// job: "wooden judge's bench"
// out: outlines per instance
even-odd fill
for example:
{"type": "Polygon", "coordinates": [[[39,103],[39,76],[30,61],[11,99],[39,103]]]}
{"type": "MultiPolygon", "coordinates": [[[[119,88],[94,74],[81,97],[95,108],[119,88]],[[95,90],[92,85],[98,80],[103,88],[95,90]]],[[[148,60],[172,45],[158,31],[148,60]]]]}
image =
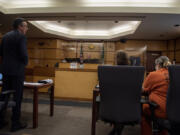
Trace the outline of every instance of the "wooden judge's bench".
{"type": "MultiPolygon", "coordinates": [[[[67,99],[84,100],[92,100],[93,89],[96,84],[98,83],[97,70],[98,64],[85,64],[84,63],[83,68],[71,69],[70,67],[70,63],[60,63],[58,69],[56,69],[55,74],[55,97],[67,99]]],[[[76,66],[79,67],[79,65],[76,66]]]]}

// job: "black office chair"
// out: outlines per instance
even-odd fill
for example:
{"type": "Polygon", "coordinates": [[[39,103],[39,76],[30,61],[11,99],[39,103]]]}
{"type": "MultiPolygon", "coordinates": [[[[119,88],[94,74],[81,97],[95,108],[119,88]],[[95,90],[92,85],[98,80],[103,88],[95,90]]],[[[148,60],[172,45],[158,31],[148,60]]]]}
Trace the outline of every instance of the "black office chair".
{"type": "Polygon", "coordinates": [[[167,95],[167,119],[161,119],[156,117],[154,111],[155,113],[155,109],[159,106],[155,103],[149,102],[151,111],[152,113],[153,129],[153,135],[159,134],[161,131],[165,129],[166,130],[171,134],[169,135],[180,135],[180,66],[169,66],[168,71],[169,69],[169,81],[170,79],[169,87],[167,95]]]}
{"type": "Polygon", "coordinates": [[[14,101],[9,101],[11,94],[12,94],[16,91],[12,90],[9,90],[1,92],[0,97],[0,111],[4,109],[5,107],[5,109],[9,107],[14,107],[16,105],[14,101]]]}
{"type": "Polygon", "coordinates": [[[142,85],[144,74],[144,67],[138,66],[99,66],[98,69],[99,84],[100,94],[100,104],[99,115],[100,119],[106,122],[110,123],[114,125],[114,128],[109,135],[121,135],[124,125],[133,125],[139,123],[141,118],[141,102],[140,104],[141,94],[142,85]]]}
{"type": "Polygon", "coordinates": [[[13,90],[9,90],[1,92],[0,97],[0,113],[4,113],[3,114],[5,113],[4,110],[5,112],[7,108],[11,108],[15,106],[17,104],[12,100],[10,100],[11,96],[15,91],[13,90]]]}
{"type": "Polygon", "coordinates": [[[168,68],[169,72],[170,83],[167,97],[167,116],[170,123],[171,127],[170,131],[171,135],[180,135],[180,65],[175,65],[177,66],[171,66],[168,68]]]}

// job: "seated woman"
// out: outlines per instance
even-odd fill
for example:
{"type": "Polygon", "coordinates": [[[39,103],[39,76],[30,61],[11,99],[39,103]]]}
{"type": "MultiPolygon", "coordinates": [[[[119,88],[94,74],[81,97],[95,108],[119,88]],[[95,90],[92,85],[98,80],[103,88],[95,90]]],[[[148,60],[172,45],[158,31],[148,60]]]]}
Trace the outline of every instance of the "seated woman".
{"type": "MultiPolygon", "coordinates": [[[[169,82],[168,69],[167,69],[170,64],[171,66],[171,64],[168,57],[164,56],[161,56],[155,60],[155,67],[156,71],[150,73],[146,78],[143,85],[143,92],[147,93],[149,96],[149,100],[154,102],[159,105],[155,112],[156,117],[162,118],[166,118],[166,98],[169,82]]],[[[151,114],[150,109],[148,104],[144,104],[143,107],[143,111],[141,127],[141,135],[152,135],[152,129],[150,116],[151,114]]],[[[164,131],[160,134],[165,135],[168,133],[165,131],[164,131]]]]}
{"type": "Polygon", "coordinates": [[[127,52],[122,51],[124,50],[119,50],[118,52],[117,50],[116,60],[116,64],[119,65],[129,65],[129,62],[128,57],[126,53],[127,52]]]}
{"type": "MultiPolygon", "coordinates": [[[[128,57],[126,53],[127,52],[122,51],[124,50],[119,50],[118,52],[117,50],[115,64],[118,65],[129,65],[129,62],[128,57]]],[[[98,96],[98,102],[100,100],[98,96]]],[[[99,87],[99,85],[96,86],[99,87]]]]}

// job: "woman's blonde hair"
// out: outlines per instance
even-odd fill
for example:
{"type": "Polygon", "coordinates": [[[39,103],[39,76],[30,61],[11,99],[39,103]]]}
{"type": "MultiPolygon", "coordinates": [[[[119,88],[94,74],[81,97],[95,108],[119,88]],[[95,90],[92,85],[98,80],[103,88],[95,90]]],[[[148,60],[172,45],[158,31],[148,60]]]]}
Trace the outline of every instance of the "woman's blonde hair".
{"type": "Polygon", "coordinates": [[[155,64],[160,66],[160,68],[168,68],[169,65],[170,67],[171,63],[168,57],[166,56],[161,56],[155,60],[155,64]]]}

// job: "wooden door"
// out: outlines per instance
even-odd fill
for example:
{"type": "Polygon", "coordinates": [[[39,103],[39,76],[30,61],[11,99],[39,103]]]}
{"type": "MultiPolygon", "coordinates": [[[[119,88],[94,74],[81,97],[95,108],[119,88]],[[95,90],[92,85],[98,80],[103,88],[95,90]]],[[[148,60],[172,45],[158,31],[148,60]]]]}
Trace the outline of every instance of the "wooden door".
{"type": "Polygon", "coordinates": [[[147,51],[147,56],[146,54],[147,58],[146,65],[146,70],[147,72],[151,72],[155,70],[155,59],[156,59],[161,56],[162,52],[160,51],[147,51]]]}

